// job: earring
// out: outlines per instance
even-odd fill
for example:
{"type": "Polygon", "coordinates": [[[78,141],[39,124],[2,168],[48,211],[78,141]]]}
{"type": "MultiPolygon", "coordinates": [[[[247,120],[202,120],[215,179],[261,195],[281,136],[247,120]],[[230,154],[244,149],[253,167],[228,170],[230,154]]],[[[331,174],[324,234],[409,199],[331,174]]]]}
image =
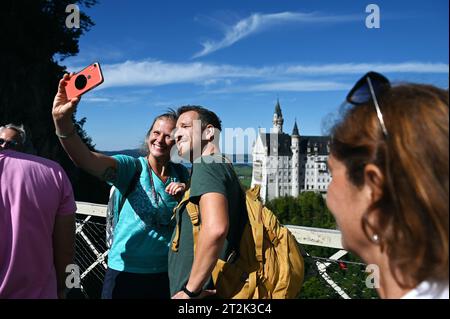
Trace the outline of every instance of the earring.
{"type": "Polygon", "coordinates": [[[372,237],[372,242],[374,242],[376,244],[380,243],[379,242],[379,238],[378,234],[373,234],[372,237]]]}

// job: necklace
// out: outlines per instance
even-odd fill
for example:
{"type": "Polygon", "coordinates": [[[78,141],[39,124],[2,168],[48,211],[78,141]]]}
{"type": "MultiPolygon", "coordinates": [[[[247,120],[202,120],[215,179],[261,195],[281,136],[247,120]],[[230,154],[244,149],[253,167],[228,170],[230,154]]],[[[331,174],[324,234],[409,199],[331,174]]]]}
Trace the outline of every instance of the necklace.
{"type": "Polygon", "coordinates": [[[147,163],[149,170],[150,183],[152,196],[157,206],[159,206],[159,197],[156,191],[153,179],[153,170],[150,164],[150,162],[148,158],[147,159],[147,163]]]}

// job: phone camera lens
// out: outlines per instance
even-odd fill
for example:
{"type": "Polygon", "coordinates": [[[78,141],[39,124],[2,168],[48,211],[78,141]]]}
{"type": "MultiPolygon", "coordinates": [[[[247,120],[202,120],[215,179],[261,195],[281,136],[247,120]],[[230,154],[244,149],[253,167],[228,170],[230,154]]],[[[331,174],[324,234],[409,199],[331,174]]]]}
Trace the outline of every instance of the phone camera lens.
{"type": "Polygon", "coordinates": [[[75,80],[75,86],[78,90],[82,90],[86,85],[87,84],[87,80],[86,76],[82,75],[78,75],[76,79],[75,80]]]}

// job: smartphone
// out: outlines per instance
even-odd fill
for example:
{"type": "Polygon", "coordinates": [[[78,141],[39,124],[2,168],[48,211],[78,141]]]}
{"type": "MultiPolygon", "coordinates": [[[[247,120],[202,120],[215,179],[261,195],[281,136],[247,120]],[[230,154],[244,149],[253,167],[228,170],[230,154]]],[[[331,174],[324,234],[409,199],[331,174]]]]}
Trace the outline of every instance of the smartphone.
{"type": "Polygon", "coordinates": [[[85,93],[102,84],[104,80],[100,65],[97,61],[85,68],[79,72],[73,75],[67,83],[66,88],[66,92],[68,99],[71,99],[80,96],[85,93]]]}

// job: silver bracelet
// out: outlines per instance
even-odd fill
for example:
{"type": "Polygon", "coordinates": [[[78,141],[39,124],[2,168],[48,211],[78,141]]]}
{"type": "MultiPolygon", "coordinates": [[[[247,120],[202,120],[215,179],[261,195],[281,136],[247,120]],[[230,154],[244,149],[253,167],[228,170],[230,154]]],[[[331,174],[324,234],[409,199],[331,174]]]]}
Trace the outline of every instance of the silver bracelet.
{"type": "Polygon", "coordinates": [[[60,134],[56,129],[55,132],[56,136],[61,139],[66,139],[74,135],[75,135],[76,131],[75,125],[74,124],[72,131],[66,135],[64,135],[60,134]]]}

